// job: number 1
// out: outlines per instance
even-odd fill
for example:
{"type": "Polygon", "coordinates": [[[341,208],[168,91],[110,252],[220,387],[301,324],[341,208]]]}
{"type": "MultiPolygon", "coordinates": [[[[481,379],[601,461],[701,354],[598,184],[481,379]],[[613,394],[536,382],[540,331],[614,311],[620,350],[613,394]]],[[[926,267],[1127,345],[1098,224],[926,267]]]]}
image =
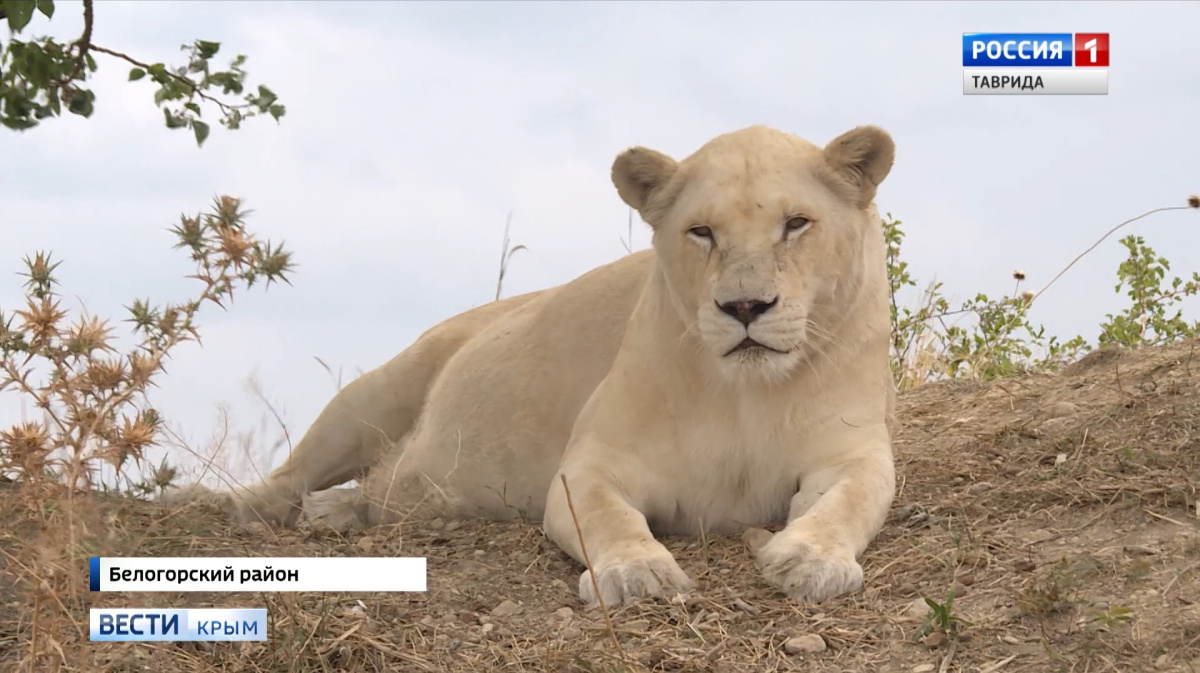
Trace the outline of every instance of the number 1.
{"type": "Polygon", "coordinates": [[[1084,48],[1090,52],[1090,63],[1097,63],[1097,39],[1093,38],[1084,44],[1084,48]]]}

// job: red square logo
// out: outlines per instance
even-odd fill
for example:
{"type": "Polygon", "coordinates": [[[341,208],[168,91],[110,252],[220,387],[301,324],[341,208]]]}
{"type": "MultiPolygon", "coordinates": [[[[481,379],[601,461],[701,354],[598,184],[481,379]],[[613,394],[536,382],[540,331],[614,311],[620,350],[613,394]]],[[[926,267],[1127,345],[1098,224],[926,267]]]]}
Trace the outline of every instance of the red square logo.
{"type": "Polygon", "coordinates": [[[1109,67],[1109,33],[1075,33],[1074,38],[1074,67],[1109,67]]]}

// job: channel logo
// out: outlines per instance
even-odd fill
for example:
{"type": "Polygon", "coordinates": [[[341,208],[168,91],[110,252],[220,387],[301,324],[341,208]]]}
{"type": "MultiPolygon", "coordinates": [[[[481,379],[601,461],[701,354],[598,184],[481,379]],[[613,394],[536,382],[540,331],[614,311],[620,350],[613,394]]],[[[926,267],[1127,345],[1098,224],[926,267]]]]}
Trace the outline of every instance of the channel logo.
{"type": "Polygon", "coordinates": [[[1110,57],[1109,33],[963,33],[962,40],[963,89],[965,95],[1009,95],[1013,94],[1052,95],[1107,95],[1110,57]]]}
{"type": "Polygon", "coordinates": [[[196,608],[192,609],[127,608],[94,608],[90,610],[89,640],[96,642],[115,642],[260,641],[267,641],[267,612],[265,608],[245,609],[196,608]]]}

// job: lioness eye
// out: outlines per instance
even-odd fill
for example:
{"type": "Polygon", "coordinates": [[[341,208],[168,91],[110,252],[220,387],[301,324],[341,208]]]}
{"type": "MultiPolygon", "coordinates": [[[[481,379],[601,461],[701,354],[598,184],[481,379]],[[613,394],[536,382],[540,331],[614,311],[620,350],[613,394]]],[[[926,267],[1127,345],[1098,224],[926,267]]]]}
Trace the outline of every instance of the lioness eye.
{"type": "Polygon", "coordinates": [[[707,226],[695,226],[687,230],[687,233],[699,238],[711,240],[713,236],[711,229],[707,226]]]}
{"type": "Polygon", "coordinates": [[[795,217],[788,220],[785,225],[786,232],[793,232],[801,230],[807,227],[811,222],[808,218],[802,217],[795,217]]]}

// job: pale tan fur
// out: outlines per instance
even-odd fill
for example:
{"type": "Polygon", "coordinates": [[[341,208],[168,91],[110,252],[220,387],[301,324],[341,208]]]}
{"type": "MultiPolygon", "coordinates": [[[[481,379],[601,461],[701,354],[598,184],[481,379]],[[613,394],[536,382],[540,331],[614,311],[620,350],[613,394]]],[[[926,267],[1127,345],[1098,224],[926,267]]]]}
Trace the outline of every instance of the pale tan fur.
{"type": "MultiPolygon", "coordinates": [[[[862,587],[858,558],[881,528],[893,497],[895,478],[889,430],[893,392],[888,360],[889,325],[884,240],[873,201],[876,188],[891,169],[894,151],[890,136],[876,127],[858,127],[821,148],[790,134],[758,126],[717,137],[680,163],[645,147],[627,150],[612,165],[617,193],[654,229],[653,250],[635,253],[557,287],[488,304],[445,321],[389,362],[356,380],[333,398],[287,460],[261,484],[219,496],[240,518],[292,524],[300,514],[375,524],[432,515],[542,520],[546,534],[577,561],[584,562],[559,475],[565,475],[601,593],[609,604],[689,589],[694,585],[654,534],[724,533],[786,520],[786,527],[756,552],[765,579],[800,601],[821,601],[862,587]],[[321,490],[363,477],[360,493],[321,490]],[[759,345],[730,352],[749,337],[759,345]]],[[[578,587],[584,601],[597,602],[587,570],[578,587]]],[[[195,487],[171,494],[173,499],[204,497],[195,487]]]]}

